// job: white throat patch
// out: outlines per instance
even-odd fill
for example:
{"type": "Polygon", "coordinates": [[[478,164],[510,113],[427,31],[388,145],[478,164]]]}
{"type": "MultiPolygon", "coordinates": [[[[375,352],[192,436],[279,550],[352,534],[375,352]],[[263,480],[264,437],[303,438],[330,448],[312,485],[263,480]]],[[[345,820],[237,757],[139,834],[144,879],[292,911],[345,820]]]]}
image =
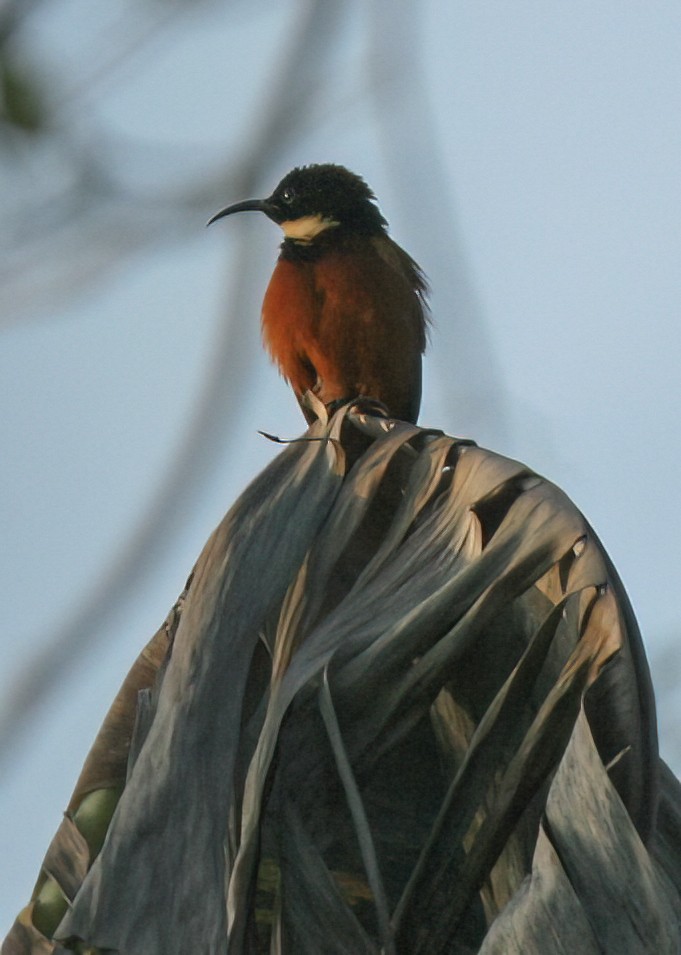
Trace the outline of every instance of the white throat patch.
{"type": "Polygon", "coordinates": [[[340,223],[332,219],[316,214],[282,222],[280,226],[286,237],[298,242],[310,242],[318,235],[327,229],[338,226],[340,223]]]}

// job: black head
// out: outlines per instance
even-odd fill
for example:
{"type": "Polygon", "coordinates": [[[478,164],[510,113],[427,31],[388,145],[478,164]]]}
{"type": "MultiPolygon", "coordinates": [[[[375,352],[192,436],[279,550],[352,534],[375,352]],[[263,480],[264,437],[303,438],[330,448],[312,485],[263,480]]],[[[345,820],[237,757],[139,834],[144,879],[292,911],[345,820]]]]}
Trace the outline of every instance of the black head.
{"type": "Polygon", "coordinates": [[[262,211],[277,224],[284,225],[284,233],[295,235],[295,229],[286,228],[292,223],[311,220],[318,223],[318,232],[331,226],[358,234],[373,235],[386,231],[387,225],[376,204],[375,196],[363,179],[342,166],[333,164],[317,164],[296,168],[286,175],[266,200],[248,200],[229,206],[213,216],[210,222],[235,212],[244,211],[262,211]]]}

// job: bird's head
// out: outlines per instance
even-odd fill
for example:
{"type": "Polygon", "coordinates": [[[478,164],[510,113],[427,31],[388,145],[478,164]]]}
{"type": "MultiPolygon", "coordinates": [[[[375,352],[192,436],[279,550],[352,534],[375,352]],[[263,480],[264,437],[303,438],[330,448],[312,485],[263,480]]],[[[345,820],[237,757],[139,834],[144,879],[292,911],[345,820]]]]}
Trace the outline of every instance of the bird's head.
{"type": "Polygon", "coordinates": [[[310,242],[327,229],[337,229],[361,235],[376,235],[385,231],[387,224],[376,204],[375,196],[363,179],[342,166],[333,164],[315,164],[296,168],[286,175],[268,198],[246,200],[229,206],[210,218],[209,224],[232,213],[244,211],[261,211],[281,227],[286,237],[298,242],[310,242]]]}

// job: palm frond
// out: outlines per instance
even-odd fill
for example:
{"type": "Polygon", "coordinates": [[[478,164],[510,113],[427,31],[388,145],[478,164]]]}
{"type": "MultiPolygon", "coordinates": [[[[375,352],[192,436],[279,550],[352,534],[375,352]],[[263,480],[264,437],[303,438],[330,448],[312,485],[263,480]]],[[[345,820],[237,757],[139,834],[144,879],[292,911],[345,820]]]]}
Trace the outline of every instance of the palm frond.
{"type": "Polygon", "coordinates": [[[76,822],[84,795],[115,789],[117,804],[100,853],[65,848],[45,870],[63,890],[67,913],[53,935],[67,945],[85,944],[130,955],[207,951],[237,955],[301,953],[522,953],[676,951],[680,942],[681,806],[678,784],[663,768],[660,824],[656,822],[658,775],[654,703],[640,636],[621,584],[590,526],[560,490],[522,465],[442,433],[350,413],[347,406],[288,446],[243,494],[211,537],[198,561],[182,601],[102,731],[112,758],[93,750],[69,811],[76,822]]]}

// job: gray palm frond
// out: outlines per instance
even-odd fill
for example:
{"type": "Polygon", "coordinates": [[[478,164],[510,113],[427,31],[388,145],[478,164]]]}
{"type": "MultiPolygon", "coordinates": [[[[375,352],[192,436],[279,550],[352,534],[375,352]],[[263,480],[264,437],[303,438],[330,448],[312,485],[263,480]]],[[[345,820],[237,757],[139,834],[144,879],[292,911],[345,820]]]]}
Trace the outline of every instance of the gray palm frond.
{"type": "MultiPolygon", "coordinates": [[[[679,946],[680,818],[679,784],[663,766],[659,822],[657,751],[653,697],[640,637],[624,591],[594,532],[563,493],[523,465],[442,433],[350,413],[346,407],[288,446],[243,494],[207,542],[181,600],[131,672],[85,767],[64,825],[60,852],[51,849],[32,903],[17,924],[27,940],[48,885],[61,885],[64,919],[48,931],[70,947],[144,955],[188,952],[443,955],[450,953],[676,952],[679,946]],[[107,793],[101,833],[83,827],[82,805],[107,793]]],[[[40,951],[25,944],[2,952],[40,951]]]]}

